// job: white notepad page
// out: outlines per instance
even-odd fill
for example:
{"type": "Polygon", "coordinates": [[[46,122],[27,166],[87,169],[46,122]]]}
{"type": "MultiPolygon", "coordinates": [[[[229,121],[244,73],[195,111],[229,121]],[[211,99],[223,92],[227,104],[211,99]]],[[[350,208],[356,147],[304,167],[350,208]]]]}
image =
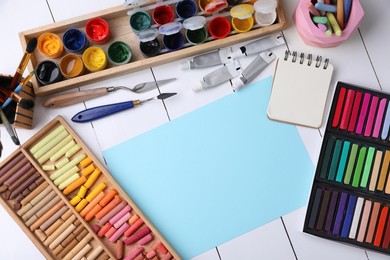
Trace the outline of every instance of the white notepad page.
{"type": "Polygon", "coordinates": [[[308,58],[303,56],[291,55],[286,54],[286,56],[278,59],[275,71],[272,90],[268,110],[268,117],[274,120],[317,128],[321,126],[328,92],[333,71],[333,66],[319,57],[320,61],[315,58],[310,60],[310,55],[308,58]]]}

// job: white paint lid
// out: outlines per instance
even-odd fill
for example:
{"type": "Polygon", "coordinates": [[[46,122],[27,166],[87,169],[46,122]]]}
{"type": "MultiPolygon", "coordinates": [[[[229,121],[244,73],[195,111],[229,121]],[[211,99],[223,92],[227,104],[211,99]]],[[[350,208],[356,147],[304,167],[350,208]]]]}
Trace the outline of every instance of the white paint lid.
{"type": "Polygon", "coordinates": [[[197,30],[203,28],[206,23],[206,18],[203,16],[195,16],[190,18],[189,18],[183,21],[183,26],[185,29],[192,30],[197,30]]]}
{"type": "Polygon", "coordinates": [[[275,0],[257,0],[254,4],[253,6],[257,13],[258,12],[265,13],[269,13],[274,12],[277,6],[277,1],[275,0]]]}
{"type": "Polygon", "coordinates": [[[144,42],[148,42],[153,40],[159,35],[159,31],[155,28],[150,28],[152,29],[143,30],[137,33],[136,35],[139,40],[139,41],[144,42]]]}
{"type": "Polygon", "coordinates": [[[172,35],[178,33],[182,28],[182,23],[178,22],[172,22],[163,25],[159,27],[159,32],[164,35],[172,35]]]}

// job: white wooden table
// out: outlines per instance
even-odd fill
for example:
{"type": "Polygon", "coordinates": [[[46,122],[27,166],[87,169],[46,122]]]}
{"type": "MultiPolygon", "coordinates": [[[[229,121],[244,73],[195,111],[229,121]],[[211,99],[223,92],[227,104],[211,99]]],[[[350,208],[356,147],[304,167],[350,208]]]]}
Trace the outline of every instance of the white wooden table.
{"type": "MultiPolygon", "coordinates": [[[[183,61],[178,61],[83,87],[85,89],[115,85],[129,85],[148,80],[177,77],[178,80],[164,87],[164,92],[178,92],[177,98],[165,100],[166,110],[161,102],[151,102],[146,106],[128,113],[124,112],[89,124],[74,124],[69,120],[75,113],[88,107],[144,97],[130,93],[113,94],[106,97],[59,109],[45,109],[40,105],[46,98],[38,98],[35,110],[33,130],[16,130],[22,143],[26,141],[36,132],[57,115],[62,115],[97,157],[104,163],[102,151],[189,112],[232,92],[230,83],[199,93],[194,93],[190,88],[188,82],[197,80],[215,68],[181,72],[178,65],[183,61]]],[[[300,38],[292,20],[292,15],[298,0],[280,0],[289,25],[283,32],[288,49],[328,57],[335,68],[327,103],[327,112],[336,81],[344,81],[374,89],[390,92],[389,53],[390,34],[388,27],[390,20],[390,7],[387,0],[361,0],[365,12],[365,16],[359,28],[348,41],[335,48],[325,49],[306,46],[300,38]]],[[[386,255],[308,235],[302,232],[306,208],[306,206],[232,240],[194,258],[198,260],[259,259],[280,259],[321,260],[336,259],[372,260],[389,259],[386,255]]],[[[14,74],[23,53],[18,36],[18,32],[122,4],[123,0],[68,0],[64,1],[54,0],[15,1],[4,0],[0,2],[0,72],[6,74],[14,74]]],[[[0,207],[0,259],[44,259],[41,254],[3,208],[0,207]]],[[[300,127],[298,129],[314,164],[318,161],[325,121],[319,130],[300,127]]],[[[3,127],[1,128],[4,149],[2,160],[16,149],[3,127]]],[[[274,62],[254,80],[259,80],[273,74],[274,62]]],[[[282,56],[287,46],[283,46],[274,50],[277,56],[282,56]]],[[[250,58],[240,60],[244,67],[251,62],[250,58]]],[[[146,93],[145,97],[154,93],[146,93]]]]}

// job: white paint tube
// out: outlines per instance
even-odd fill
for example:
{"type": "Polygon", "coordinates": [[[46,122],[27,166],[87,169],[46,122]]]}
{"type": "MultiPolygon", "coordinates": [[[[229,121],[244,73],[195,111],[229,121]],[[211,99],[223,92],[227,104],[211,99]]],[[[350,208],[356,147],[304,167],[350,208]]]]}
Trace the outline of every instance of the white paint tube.
{"type": "Polygon", "coordinates": [[[230,47],[225,47],[227,48],[222,48],[218,50],[200,55],[196,56],[191,60],[189,60],[179,65],[182,70],[190,70],[200,68],[204,68],[219,65],[230,62],[231,58],[231,54],[230,47]]]}

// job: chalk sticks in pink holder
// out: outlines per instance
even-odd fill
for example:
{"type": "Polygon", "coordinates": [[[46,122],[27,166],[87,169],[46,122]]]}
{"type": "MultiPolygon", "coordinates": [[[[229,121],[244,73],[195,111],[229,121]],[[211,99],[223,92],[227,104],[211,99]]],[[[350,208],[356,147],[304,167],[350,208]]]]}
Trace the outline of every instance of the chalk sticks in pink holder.
{"type": "MultiPolygon", "coordinates": [[[[317,24],[313,22],[312,18],[313,16],[309,11],[308,5],[312,4],[314,2],[310,0],[300,0],[294,12],[293,19],[296,25],[297,30],[305,44],[325,48],[338,46],[341,43],[348,39],[351,35],[357,28],[364,15],[364,11],[361,5],[359,0],[350,0],[351,4],[350,11],[347,15],[349,16],[344,25],[345,27],[341,29],[341,35],[339,31],[336,36],[334,29],[332,33],[320,29],[321,26],[317,26],[317,24]]],[[[337,12],[332,14],[337,20],[337,12]]],[[[326,13],[324,16],[327,17],[326,13]]]]}

